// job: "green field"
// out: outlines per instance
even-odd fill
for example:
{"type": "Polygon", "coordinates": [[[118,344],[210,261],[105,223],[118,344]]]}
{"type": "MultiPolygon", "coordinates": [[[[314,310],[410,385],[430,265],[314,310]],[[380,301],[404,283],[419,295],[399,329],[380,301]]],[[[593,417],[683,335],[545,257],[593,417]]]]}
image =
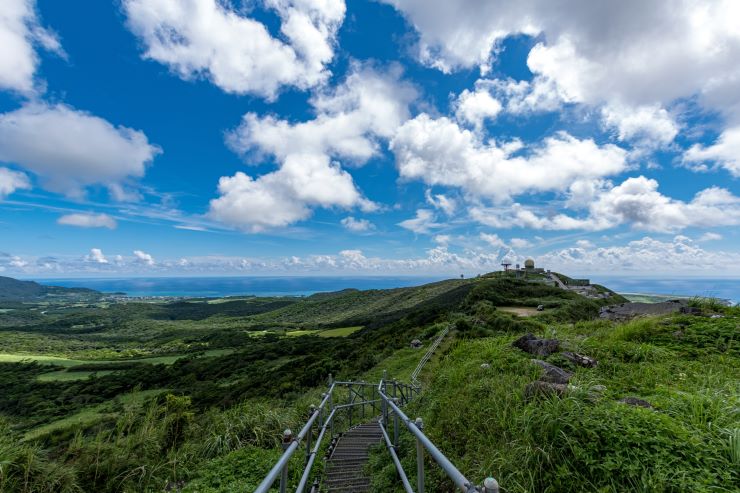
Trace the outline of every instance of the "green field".
{"type": "Polygon", "coordinates": [[[184,357],[197,355],[205,357],[213,357],[220,356],[234,352],[230,349],[216,349],[199,353],[183,354],[153,357],[131,359],[103,360],[86,359],[88,360],[75,359],[39,354],[26,354],[0,353],[0,363],[36,362],[42,365],[46,365],[61,366],[67,368],[82,365],[97,364],[128,363],[159,364],[171,364],[184,357]]]}
{"type": "Polygon", "coordinates": [[[363,328],[362,326],[355,326],[351,327],[345,327],[325,330],[318,333],[318,337],[346,337],[363,328]]]}
{"type": "Polygon", "coordinates": [[[37,381],[44,382],[60,381],[63,382],[68,381],[83,380],[88,378],[93,375],[100,377],[113,373],[113,370],[89,371],[75,371],[62,370],[42,374],[37,377],[37,381]]]}

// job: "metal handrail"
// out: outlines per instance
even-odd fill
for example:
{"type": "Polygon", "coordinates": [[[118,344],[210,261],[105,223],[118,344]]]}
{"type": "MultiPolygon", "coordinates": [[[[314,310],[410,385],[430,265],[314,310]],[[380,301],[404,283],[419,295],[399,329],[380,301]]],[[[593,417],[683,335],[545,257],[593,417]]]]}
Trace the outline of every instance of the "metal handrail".
{"type": "Polygon", "coordinates": [[[409,401],[414,393],[420,393],[420,386],[416,378],[450,329],[446,327],[437,337],[413,372],[411,385],[387,380],[387,373],[383,371],[383,377],[378,384],[365,382],[335,381],[329,376],[329,387],[318,407],[312,407],[308,421],[295,438],[289,430],[285,430],[283,437],[283,446],[284,452],[257,488],[254,493],[266,493],[280,474],[280,493],[286,493],[288,480],[288,464],[301,442],[307,437],[306,463],[295,493],[303,493],[306,487],[320,447],[328,428],[334,438],[334,422],[338,411],[348,410],[350,428],[352,423],[352,410],[357,406],[362,406],[362,416],[368,403],[374,410],[379,402],[382,414],[379,424],[385,442],[404,487],[405,493],[415,493],[403,468],[396,449],[398,445],[399,421],[403,421],[404,425],[415,436],[417,444],[417,493],[424,493],[424,449],[428,452],[432,458],[463,493],[499,493],[498,484],[494,478],[486,478],[481,487],[474,486],[432,442],[423,432],[423,423],[420,417],[413,421],[398,407],[409,401]],[[349,390],[349,404],[333,405],[333,394],[337,386],[346,386],[349,390]],[[394,438],[392,442],[386,429],[388,418],[392,412],[394,421],[394,438]],[[312,428],[318,418],[320,430],[314,445],[311,449],[312,428]],[[352,386],[362,388],[370,386],[373,391],[373,398],[366,400],[364,391],[353,390],[352,386]],[[330,412],[327,418],[323,421],[324,409],[328,406],[330,412]],[[393,396],[387,396],[388,386],[392,386],[393,396]],[[376,387],[379,399],[374,398],[376,387]],[[363,399],[359,402],[355,401],[356,396],[363,399]]]}
{"type": "MultiPolygon", "coordinates": [[[[384,381],[381,381],[378,387],[379,394],[385,405],[390,406],[391,409],[406,426],[411,433],[416,437],[417,443],[424,447],[438,465],[444,470],[447,475],[460,490],[465,493],[476,493],[479,491],[452,463],[429,439],[422,431],[422,422],[420,418],[413,422],[383,391],[384,381]]],[[[417,457],[418,472],[417,483],[417,489],[419,493],[423,493],[424,489],[423,482],[424,475],[423,470],[423,457],[417,457]]],[[[398,474],[404,474],[399,462],[397,465],[398,474]]]]}
{"type": "Polygon", "coordinates": [[[422,358],[417,366],[414,370],[411,375],[411,383],[416,386],[420,386],[418,379],[420,373],[425,365],[431,358],[433,354],[443,339],[449,331],[449,326],[440,332],[440,333],[422,358]]]}
{"type": "Polygon", "coordinates": [[[299,444],[308,433],[324,407],[331,398],[335,385],[332,383],[320,404],[312,413],[307,422],[301,430],[297,437],[293,438],[290,430],[286,430],[284,434],[283,442],[285,450],[280,458],[257,488],[254,493],[266,493],[280,474],[285,474],[287,464],[290,459],[297,449],[299,444]]]}

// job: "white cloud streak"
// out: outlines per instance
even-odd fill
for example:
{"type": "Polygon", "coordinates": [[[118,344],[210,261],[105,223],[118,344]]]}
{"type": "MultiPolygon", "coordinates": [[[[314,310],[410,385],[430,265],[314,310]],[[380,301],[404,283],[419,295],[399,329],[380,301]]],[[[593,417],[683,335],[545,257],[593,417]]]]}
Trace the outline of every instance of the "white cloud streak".
{"type": "Polygon", "coordinates": [[[103,228],[114,229],[117,227],[117,223],[115,219],[107,214],[102,213],[98,214],[88,213],[73,213],[61,216],[57,221],[58,224],[85,228],[103,228]]]}

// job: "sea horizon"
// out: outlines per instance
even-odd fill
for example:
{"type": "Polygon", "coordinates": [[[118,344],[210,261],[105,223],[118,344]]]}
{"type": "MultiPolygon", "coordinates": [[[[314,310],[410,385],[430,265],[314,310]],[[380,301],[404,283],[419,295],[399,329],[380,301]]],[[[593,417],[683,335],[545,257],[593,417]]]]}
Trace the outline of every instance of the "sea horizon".
{"type": "MultiPolygon", "coordinates": [[[[344,289],[388,289],[414,286],[454,278],[454,276],[393,276],[281,275],[263,275],[259,276],[183,276],[40,278],[27,278],[45,285],[56,285],[66,287],[85,287],[107,293],[122,292],[131,297],[213,297],[238,296],[307,296],[315,293],[336,291],[344,289]]],[[[592,282],[603,285],[619,293],[687,297],[697,296],[718,298],[740,304],[740,277],[702,277],[682,276],[660,277],[632,276],[604,276],[596,275],[590,277],[592,282]]]]}

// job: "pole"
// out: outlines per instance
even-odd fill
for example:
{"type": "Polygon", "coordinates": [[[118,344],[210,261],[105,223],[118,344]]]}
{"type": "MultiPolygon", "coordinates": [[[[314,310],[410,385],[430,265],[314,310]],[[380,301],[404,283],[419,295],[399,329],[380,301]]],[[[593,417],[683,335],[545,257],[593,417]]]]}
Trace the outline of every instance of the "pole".
{"type": "MultiPolygon", "coordinates": [[[[425,490],[424,485],[424,449],[421,440],[417,438],[416,449],[417,447],[417,493],[424,493],[425,490]]],[[[417,417],[415,423],[417,427],[420,431],[423,430],[423,422],[421,417],[417,417]]]]}
{"type": "Polygon", "coordinates": [[[361,405],[361,417],[364,422],[365,416],[365,405],[366,407],[365,400],[365,391],[364,380],[362,380],[361,383],[361,392],[360,396],[362,404],[361,405]]]}
{"type": "MultiPolygon", "coordinates": [[[[399,438],[399,418],[398,413],[394,413],[394,447],[398,448],[399,438]]],[[[398,405],[398,400],[394,399],[395,404],[398,405]]]]}
{"type": "MultiPolygon", "coordinates": [[[[352,388],[352,384],[350,382],[349,387],[349,389],[348,404],[352,404],[353,400],[352,388]]],[[[351,429],[352,425],[353,408],[351,405],[348,409],[349,415],[349,426],[351,429]]]]}
{"type": "MultiPolygon", "coordinates": [[[[280,493],[287,493],[288,473],[288,463],[287,460],[281,472],[280,493]]],[[[288,449],[293,440],[292,432],[290,429],[286,429],[283,434],[282,447],[284,451],[288,449]]]]}
{"type": "MultiPolygon", "coordinates": [[[[313,432],[312,428],[309,428],[308,432],[306,436],[306,463],[308,463],[311,455],[311,444],[313,432]]],[[[316,407],[312,404],[309,410],[309,419],[316,411],[316,407]]],[[[323,426],[322,423],[319,423],[319,426],[323,426]]]]}

